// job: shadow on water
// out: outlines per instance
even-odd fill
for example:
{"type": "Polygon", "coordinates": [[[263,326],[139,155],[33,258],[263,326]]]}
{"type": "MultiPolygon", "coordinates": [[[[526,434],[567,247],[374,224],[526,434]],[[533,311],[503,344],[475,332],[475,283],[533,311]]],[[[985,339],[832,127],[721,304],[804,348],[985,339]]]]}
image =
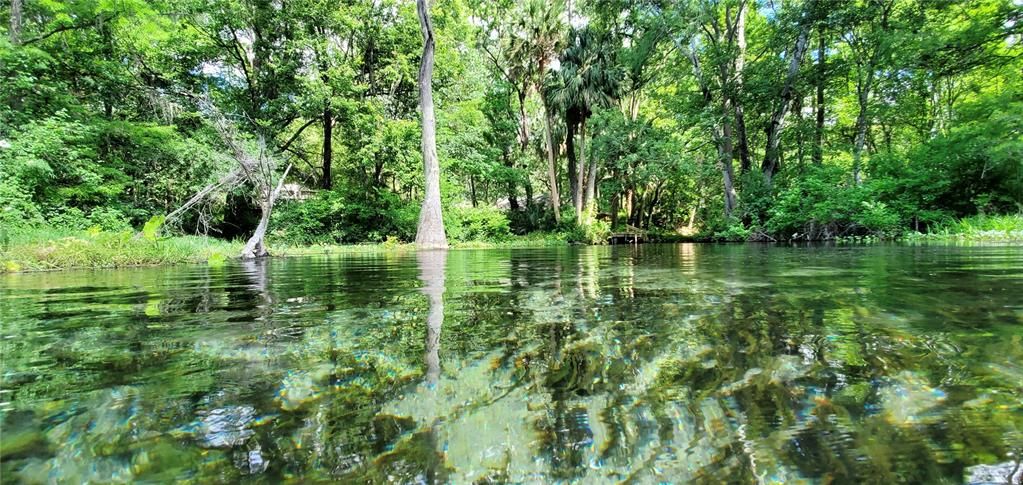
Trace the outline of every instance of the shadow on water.
{"type": "Polygon", "coordinates": [[[162,481],[222,482],[240,480],[383,483],[500,482],[775,483],[963,483],[972,465],[1006,463],[1023,449],[1023,247],[877,246],[859,247],[708,246],[686,245],[404,252],[239,262],[219,268],[186,267],[0,276],[3,372],[0,388],[1,468],[3,483],[162,481]]]}

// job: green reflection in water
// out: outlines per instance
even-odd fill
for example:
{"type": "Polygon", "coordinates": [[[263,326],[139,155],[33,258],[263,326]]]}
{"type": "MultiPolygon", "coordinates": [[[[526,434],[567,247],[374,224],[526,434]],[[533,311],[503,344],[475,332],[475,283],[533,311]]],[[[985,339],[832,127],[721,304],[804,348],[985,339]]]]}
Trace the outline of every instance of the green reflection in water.
{"type": "Polygon", "coordinates": [[[174,481],[201,483],[239,481],[467,482],[808,483],[961,483],[968,465],[1004,462],[1023,447],[1023,248],[928,246],[816,247],[653,245],[647,246],[443,251],[289,259],[200,267],[8,275],[0,277],[2,474],[4,483],[174,481]]]}

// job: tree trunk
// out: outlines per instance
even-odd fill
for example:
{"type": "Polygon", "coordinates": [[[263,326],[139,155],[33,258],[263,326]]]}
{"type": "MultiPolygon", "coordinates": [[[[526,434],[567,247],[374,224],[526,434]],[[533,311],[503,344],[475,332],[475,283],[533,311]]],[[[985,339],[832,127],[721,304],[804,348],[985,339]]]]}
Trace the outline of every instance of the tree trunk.
{"type": "Polygon", "coordinates": [[[425,181],[424,198],[421,209],[416,238],[416,245],[422,249],[446,248],[448,246],[443,224],[440,194],[440,169],[436,151],[435,128],[435,118],[432,94],[432,78],[435,46],[431,20],[429,16],[427,0],[417,0],[417,11],[424,40],[423,54],[418,78],[422,124],[422,146],[425,181]]]}
{"type": "Polygon", "coordinates": [[[628,220],[628,225],[638,228],[641,224],[642,215],[645,209],[644,204],[646,199],[645,192],[641,192],[637,191],[634,195],[634,204],[628,220]]]}
{"type": "Polygon", "coordinates": [[[780,97],[780,102],[776,107],[771,117],[766,130],[767,140],[765,151],[765,157],[761,167],[765,181],[769,186],[778,168],[780,156],[779,149],[781,132],[784,127],[785,117],[790,109],[795,93],[795,83],[801,63],[808,45],[808,36],[809,24],[805,24],[800,31],[794,49],[790,51],[789,64],[785,82],[780,97]]]}
{"type": "Polygon", "coordinates": [[[557,168],[557,159],[552,131],[550,114],[544,101],[545,133],[548,164],[547,170],[550,189],[550,203],[557,223],[561,222],[560,205],[560,200],[558,187],[557,168]]]}
{"type": "Polygon", "coordinates": [[[735,133],[741,169],[739,173],[747,173],[751,167],[751,162],[746,125],[744,118],[744,111],[740,96],[743,89],[744,61],[747,45],[745,33],[746,13],[747,7],[744,1],[740,8],[736,22],[736,39],[738,50],[734,64],[736,84],[735,89],[731,96],[735,111],[735,133]]]}
{"type": "Polygon", "coordinates": [[[616,228],[618,225],[620,205],[621,194],[617,192],[611,196],[610,205],[610,217],[611,215],[610,225],[612,229],[616,228]]]}
{"type": "Polygon", "coordinates": [[[15,46],[20,45],[21,39],[22,13],[22,0],[11,0],[11,8],[10,19],[9,36],[11,44],[15,46]]]}
{"type": "Polygon", "coordinates": [[[804,151],[805,139],[803,125],[803,118],[802,114],[804,101],[804,96],[800,93],[795,96],[792,110],[796,119],[794,124],[797,128],[796,134],[797,156],[796,155],[797,164],[800,169],[801,170],[804,165],[804,159],[805,149],[804,151]]]}
{"type": "MultiPolygon", "coordinates": [[[[726,118],[730,108],[727,97],[723,98],[722,105],[725,116],[720,125],[714,127],[714,137],[718,150],[718,162],[722,173],[724,189],[724,210],[726,219],[731,217],[737,203],[737,196],[734,186],[733,152],[731,142],[731,128],[726,118]]],[[[695,50],[691,48],[687,50],[687,54],[692,64],[697,81],[706,107],[710,108],[713,104],[713,99],[708,82],[704,76],[698,56],[695,50]]]]}
{"type": "Polygon", "coordinates": [[[523,89],[523,90],[518,91],[519,109],[519,131],[518,135],[521,149],[524,150],[528,147],[529,140],[528,119],[525,106],[527,92],[523,89]]]}
{"type": "MultiPolygon", "coordinates": [[[[520,206],[517,197],[517,187],[513,179],[509,179],[507,183],[507,193],[509,201],[509,206],[510,210],[515,211],[519,210],[520,206]]],[[[510,171],[514,169],[514,163],[505,149],[502,153],[503,165],[511,170],[510,171]]]]}
{"type": "Polygon", "coordinates": [[[719,151],[719,162],[721,165],[725,195],[725,217],[729,219],[737,206],[737,196],[734,184],[735,177],[734,172],[734,151],[732,127],[727,118],[727,114],[731,111],[731,107],[728,98],[724,96],[723,101],[723,111],[725,115],[721,122],[720,133],[718,145],[719,151]]]}
{"type": "Polygon", "coordinates": [[[817,51],[816,108],[816,120],[814,136],[814,140],[813,163],[821,166],[823,157],[823,142],[825,115],[825,99],[826,63],[825,35],[823,27],[820,27],[818,40],[817,51]]]}
{"type": "Polygon", "coordinates": [[[657,204],[659,203],[662,192],[663,186],[665,182],[661,180],[657,185],[648,208],[647,209],[647,214],[645,226],[646,229],[650,229],[652,225],[653,218],[656,211],[657,204]]]}
{"type": "Polygon", "coordinates": [[[331,107],[328,101],[323,111],[322,119],[323,127],[322,154],[322,177],[321,184],[322,188],[328,190],[332,188],[332,138],[333,116],[331,107]]]}
{"type": "MultiPolygon", "coordinates": [[[[737,195],[734,186],[734,178],[733,155],[729,141],[718,142],[719,156],[719,162],[723,178],[724,198],[724,210],[726,218],[731,218],[734,211],[737,205],[737,195]]],[[[730,135],[727,132],[720,136],[726,140],[730,135]]]]}
{"type": "Polygon", "coordinates": [[[583,166],[577,162],[575,148],[575,124],[569,121],[566,125],[566,149],[568,160],[568,169],[569,173],[570,187],[572,194],[573,206],[576,218],[576,223],[579,223],[580,219],[582,204],[582,191],[583,187],[581,183],[583,174],[583,166]]]}
{"type": "Polygon", "coordinates": [[[533,192],[533,188],[531,180],[527,176],[525,183],[523,184],[525,192],[525,206],[527,211],[531,211],[533,206],[533,199],[534,197],[533,192]]]}
{"type": "Polygon", "coordinates": [[[853,157],[853,180],[856,185],[861,184],[861,164],[862,154],[866,141],[866,135],[868,127],[868,114],[869,94],[870,84],[872,83],[873,73],[871,68],[867,75],[867,80],[863,86],[858,86],[857,93],[859,109],[855,126],[855,133],[853,157]]]}
{"type": "Polygon", "coordinates": [[[247,242],[241,253],[241,259],[252,259],[266,257],[269,253],[265,245],[265,237],[268,227],[273,207],[283,187],[285,181],[291,169],[291,165],[288,165],[285,170],[276,187],[273,187],[270,180],[265,180],[262,187],[260,187],[262,200],[260,201],[261,215],[260,220],[253,234],[247,242]]]}
{"type": "Polygon", "coordinates": [[[470,174],[469,176],[470,194],[471,205],[475,208],[478,206],[478,201],[476,193],[475,181],[474,176],[470,174]]]}
{"type": "MultiPolygon", "coordinates": [[[[584,196],[584,217],[588,225],[595,215],[597,203],[595,198],[596,194],[596,181],[598,168],[596,158],[590,164],[586,178],[586,190],[584,196]]],[[[580,148],[582,165],[586,167],[586,155],[585,151],[586,135],[586,124],[585,120],[581,123],[580,134],[580,148]]]]}
{"type": "Polygon", "coordinates": [[[631,184],[626,190],[625,199],[624,203],[625,203],[624,211],[626,214],[626,224],[629,224],[632,215],[634,204],[634,188],[631,184]]]}

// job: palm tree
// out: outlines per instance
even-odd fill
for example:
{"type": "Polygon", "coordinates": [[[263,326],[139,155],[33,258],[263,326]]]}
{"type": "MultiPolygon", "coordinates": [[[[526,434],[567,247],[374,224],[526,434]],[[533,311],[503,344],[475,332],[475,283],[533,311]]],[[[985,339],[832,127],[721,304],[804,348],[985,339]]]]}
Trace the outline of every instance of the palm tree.
{"type": "MultiPolygon", "coordinates": [[[[564,41],[565,24],[562,19],[564,4],[560,1],[529,0],[525,5],[514,28],[513,36],[509,44],[508,57],[517,68],[512,69],[526,76],[531,89],[542,94],[544,81],[564,41]]],[[[557,182],[557,158],[551,124],[551,110],[546,98],[541,95],[544,114],[545,145],[548,164],[548,176],[550,187],[550,200],[556,221],[560,221],[560,198],[557,182]]]]}
{"type": "Polygon", "coordinates": [[[589,26],[571,33],[569,43],[560,60],[560,68],[553,78],[549,91],[550,98],[564,116],[566,127],[566,141],[569,163],[570,178],[577,221],[587,224],[595,208],[594,197],[598,166],[595,160],[588,168],[585,155],[586,121],[597,108],[611,106],[619,92],[620,78],[612,49],[607,49],[602,34],[589,26]],[[575,135],[578,131],[580,140],[579,163],[576,164],[575,135]]]}

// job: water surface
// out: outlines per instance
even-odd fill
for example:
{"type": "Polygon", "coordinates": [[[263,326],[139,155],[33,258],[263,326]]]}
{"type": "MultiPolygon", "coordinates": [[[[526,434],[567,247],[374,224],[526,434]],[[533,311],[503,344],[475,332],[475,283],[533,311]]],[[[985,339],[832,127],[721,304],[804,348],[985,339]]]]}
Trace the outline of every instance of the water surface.
{"type": "Polygon", "coordinates": [[[832,247],[644,245],[638,246],[388,253],[231,263],[218,269],[198,266],[0,276],[2,477],[4,483],[219,482],[533,483],[537,482],[738,483],[962,483],[968,465],[1003,462],[1023,449],[1023,247],[886,246],[832,247]]]}

